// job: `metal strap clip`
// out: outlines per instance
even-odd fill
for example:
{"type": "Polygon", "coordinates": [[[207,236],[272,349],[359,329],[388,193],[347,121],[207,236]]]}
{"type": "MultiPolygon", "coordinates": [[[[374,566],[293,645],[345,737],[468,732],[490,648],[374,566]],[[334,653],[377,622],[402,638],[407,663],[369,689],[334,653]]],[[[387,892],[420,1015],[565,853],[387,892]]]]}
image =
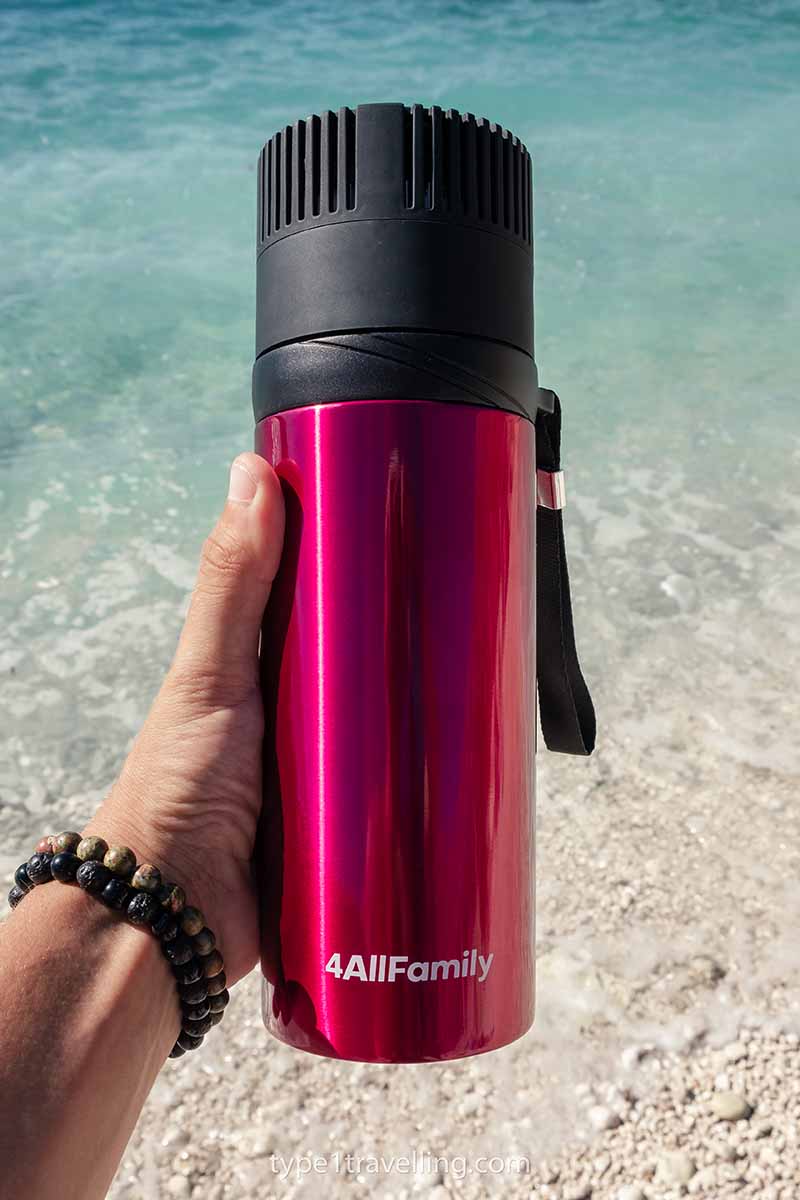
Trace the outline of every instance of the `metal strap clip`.
{"type": "Polygon", "coordinates": [[[564,472],[560,470],[556,471],[549,471],[542,469],[537,469],[537,500],[538,506],[553,510],[563,509],[566,503],[566,489],[564,472]]]}

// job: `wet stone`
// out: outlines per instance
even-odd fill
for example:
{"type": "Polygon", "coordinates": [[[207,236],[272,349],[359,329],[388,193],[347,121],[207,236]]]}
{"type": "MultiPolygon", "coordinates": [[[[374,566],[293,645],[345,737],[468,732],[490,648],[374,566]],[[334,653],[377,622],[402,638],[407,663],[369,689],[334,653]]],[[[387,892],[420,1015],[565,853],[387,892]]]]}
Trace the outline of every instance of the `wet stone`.
{"type": "Polygon", "coordinates": [[[130,879],[136,868],[136,859],[132,850],[125,846],[113,846],[106,853],[103,860],[104,864],[116,875],[125,880],[130,879]]]}
{"type": "Polygon", "coordinates": [[[82,839],[79,833],[72,831],[67,831],[55,836],[53,840],[53,850],[54,854],[66,852],[74,854],[82,839]]]}
{"type": "Polygon", "coordinates": [[[148,893],[156,893],[162,884],[161,874],[158,868],[150,864],[145,863],[138,866],[131,877],[131,884],[136,890],[148,893]]]}
{"type": "Polygon", "coordinates": [[[89,836],[82,839],[74,851],[82,862],[93,861],[102,862],[108,850],[108,846],[103,838],[95,836],[89,836]]]}

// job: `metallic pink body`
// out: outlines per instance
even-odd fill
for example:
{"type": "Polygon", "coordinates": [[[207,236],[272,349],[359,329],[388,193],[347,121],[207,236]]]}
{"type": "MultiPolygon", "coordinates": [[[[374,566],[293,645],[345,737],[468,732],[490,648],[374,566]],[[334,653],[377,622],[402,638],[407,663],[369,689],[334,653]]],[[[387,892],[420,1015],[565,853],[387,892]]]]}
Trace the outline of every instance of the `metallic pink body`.
{"type": "Polygon", "coordinates": [[[255,449],[274,464],[284,483],[288,517],[286,550],[268,614],[263,654],[266,707],[265,810],[258,853],[263,895],[263,1013],[269,1031],[294,1047],[337,1058],[385,1062],[437,1061],[492,1050],[521,1036],[534,1020],[533,847],[535,736],[535,453],[533,424],[512,414],[469,405],[407,401],[360,401],[296,409],[260,422],[255,449]],[[379,980],[381,956],[400,958],[397,978],[379,980]],[[477,961],[494,956],[482,982],[477,961]]]}

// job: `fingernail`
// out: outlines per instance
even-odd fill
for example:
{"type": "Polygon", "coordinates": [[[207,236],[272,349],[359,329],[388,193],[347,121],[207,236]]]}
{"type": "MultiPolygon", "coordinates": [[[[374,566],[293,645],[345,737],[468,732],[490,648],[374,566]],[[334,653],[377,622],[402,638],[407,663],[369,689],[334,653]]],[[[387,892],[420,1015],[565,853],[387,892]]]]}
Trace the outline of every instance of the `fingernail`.
{"type": "Polygon", "coordinates": [[[257,492],[257,484],[248,470],[237,461],[234,461],[231,468],[229,482],[228,499],[235,502],[247,504],[251,502],[257,492]]]}

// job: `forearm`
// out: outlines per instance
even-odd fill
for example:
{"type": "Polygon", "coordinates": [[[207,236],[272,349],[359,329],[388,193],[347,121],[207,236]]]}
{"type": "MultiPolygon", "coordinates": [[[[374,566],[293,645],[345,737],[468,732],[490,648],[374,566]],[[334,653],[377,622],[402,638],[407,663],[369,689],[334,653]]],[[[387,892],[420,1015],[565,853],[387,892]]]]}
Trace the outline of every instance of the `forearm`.
{"type": "Polygon", "coordinates": [[[2,974],[2,1022],[0,1026],[0,1159],[8,1195],[34,1196],[39,1200],[91,1200],[105,1196],[145,1099],[179,1032],[180,1020],[174,981],[156,940],[75,887],[54,882],[34,889],[0,927],[0,970],[2,974]]]}

